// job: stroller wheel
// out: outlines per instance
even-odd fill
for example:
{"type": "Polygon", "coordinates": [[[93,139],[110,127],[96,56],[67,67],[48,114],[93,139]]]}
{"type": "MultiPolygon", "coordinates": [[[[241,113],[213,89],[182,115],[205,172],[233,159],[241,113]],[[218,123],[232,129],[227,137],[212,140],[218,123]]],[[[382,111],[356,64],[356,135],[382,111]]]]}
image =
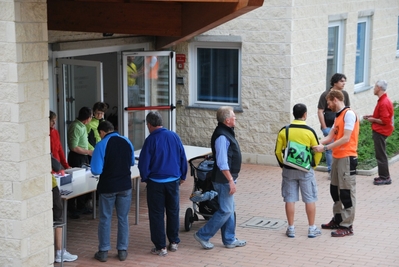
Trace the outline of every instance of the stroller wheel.
{"type": "Polygon", "coordinates": [[[193,210],[191,208],[187,208],[185,215],[185,225],[184,223],[185,229],[186,231],[190,231],[192,225],[193,219],[193,210]]]}
{"type": "Polygon", "coordinates": [[[199,219],[198,215],[197,215],[195,212],[193,221],[198,221],[199,219]]]}

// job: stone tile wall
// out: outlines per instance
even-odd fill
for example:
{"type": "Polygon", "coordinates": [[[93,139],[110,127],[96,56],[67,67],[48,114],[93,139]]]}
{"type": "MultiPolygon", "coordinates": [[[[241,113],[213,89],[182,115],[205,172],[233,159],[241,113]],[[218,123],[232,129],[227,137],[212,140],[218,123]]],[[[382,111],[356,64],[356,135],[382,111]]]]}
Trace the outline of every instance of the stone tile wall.
{"type": "MultiPolygon", "coordinates": [[[[397,26],[399,3],[394,0],[348,2],[341,0],[326,2],[311,0],[295,1],[295,6],[289,1],[274,0],[265,2],[263,7],[209,31],[205,35],[240,36],[242,40],[242,113],[237,114],[237,134],[244,156],[244,163],[275,164],[274,149],[276,134],[281,127],[292,120],[291,107],[299,101],[308,105],[308,124],[317,129],[319,125],[316,114],[317,101],[325,86],[328,17],[341,14],[346,15],[344,73],[349,77],[346,89],[350,94],[352,106],[359,115],[371,113],[377,100],[370,90],[355,94],[353,85],[355,67],[357,22],[359,14],[372,11],[370,82],[371,86],[378,79],[385,79],[389,81],[388,93],[392,100],[399,100],[399,60],[396,56],[397,26]]],[[[98,35],[65,32],[61,34],[53,33],[48,37],[45,1],[0,1],[0,100],[2,107],[0,114],[0,231],[0,266],[45,266],[53,264],[53,241],[51,199],[51,178],[47,170],[50,170],[48,129],[49,86],[48,81],[48,55],[47,45],[50,40],[58,42],[74,40],[90,40],[98,35]]],[[[190,90],[188,72],[191,59],[187,56],[186,68],[178,71],[178,76],[186,77],[184,86],[178,85],[177,97],[183,104],[177,108],[177,130],[185,144],[209,146],[210,136],[216,124],[215,110],[188,108],[190,90]]],[[[184,43],[172,48],[178,53],[188,53],[188,44],[184,43]]],[[[113,42],[104,40],[104,46],[113,42]]]]}
{"type": "MultiPolygon", "coordinates": [[[[317,106],[318,98],[325,88],[326,70],[327,40],[329,17],[340,16],[346,18],[345,25],[344,72],[348,78],[346,89],[349,93],[353,109],[360,115],[371,113],[377,100],[371,90],[355,94],[354,83],[358,14],[373,13],[371,45],[370,83],[371,87],[377,79],[386,79],[389,83],[388,93],[392,100],[399,100],[399,94],[397,89],[399,76],[399,60],[396,56],[397,22],[399,3],[391,0],[377,1],[362,1],[354,3],[348,3],[341,0],[326,3],[314,0],[310,1],[296,1],[293,7],[291,1],[276,1],[265,1],[262,7],[207,32],[202,35],[215,36],[239,36],[242,41],[242,113],[237,113],[237,124],[236,131],[244,156],[244,162],[259,164],[276,164],[274,153],[275,140],[278,130],[293,119],[292,106],[300,101],[308,106],[308,123],[321,135],[317,114],[317,106]]],[[[177,131],[185,144],[209,146],[211,133],[216,125],[215,110],[189,108],[190,86],[190,59],[188,53],[188,43],[186,42],[171,48],[178,53],[186,54],[186,63],[184,70],[177,70],[177,76],[184,77],[185,85],[177,85],[177,99],[183,102],[177,109],[177,131]]],[[[50,41],[88,40],[94,36],[89,34],[66,32],[50,32],[50,41]]],[[[103,46],[112,42],[103,40],[103,46]]]]}
{"type": "Polygon", "coordinates": [[[2,108],[0,114],[0,126],[1,130],[0,139],[0,266],[47,266],[52,264],[54,259],[53,249],[52,206],[50,163],[48,107],[49,107],[49,91],[47,62],[48,58],[47,39],[47,14],[45,2],[18,2],[0,1],[0,101],[2,108]]]}
{"type": "MultiPolygon", "coordinates": [[[[354,78],[356,57],[357,23],[359,14],[373,12],[371,44],[370,83],[371,87],[379,78],[389,81],[388,94],[392,100],[399,100],[399,60],[396,56],[396,44],[398,36],[397,22],[398,18],[399,3],[392,1],[363,1],[348,4],[343,1],[335,1],[321,4],[316,1],[296,1],[293,7],[290,1],[266,1],[262,7],[234,20],[224,24],[204,34],[207,35],[227,35],[240,36],[242,40],[242,104],[243,112],[237,114],[237,123],[236,132],[246,163],[277,165],[274,153],[275,139],[280,128],[292,120],[292,106],[297,103],[305,103],[309,109],[307,123],[317,131],[318,135],[322,136],[317,115],[317,105],[320,94],[325,90],[327,54],[327,42],[329,17],[344,14],[347,19],[345,25],[344,72],[348,78],[346,89],[349,93],[352,107],[360,116],[372,113],[377,100],[373,93],[372,89],[354,94],[354,78]]],[[[216,125],[215,111],[187,108],[189,93],[189,76],[185,85],[177,88],[177,94],[185,104],[178,109],[177,130],[185,143],[204,146],[209,145],[211,133],[216,125]]],[[[187,52],[188,42],[175,47],[178,54],[187,52]]],[[[187,58],[187,67],[177,75],[188,75],[190,58],[187,58]]]]}

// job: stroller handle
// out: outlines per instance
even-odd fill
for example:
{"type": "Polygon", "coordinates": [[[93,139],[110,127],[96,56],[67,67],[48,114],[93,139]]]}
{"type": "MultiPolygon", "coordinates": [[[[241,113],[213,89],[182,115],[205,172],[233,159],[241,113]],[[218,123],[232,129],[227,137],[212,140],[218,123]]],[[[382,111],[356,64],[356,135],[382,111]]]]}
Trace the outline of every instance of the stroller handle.
{"type": "Polygon", "coordinates": [[[213,156],[210,154],[206,155],[199,156],[192,158],[188,161],[190,165],[192,165],[192,161],[200,159],[207,159],[213,156]]]}
{"type": "Polygon", "coordinates": [[[197,157],[192,158],[187,162],[189,162],[191,173],[190,171],[191,176],[194,176],[195,174],[195,170],[198,170],[198,167],[194,166],[193,161],[200,159],[204,159],[204,160],[212,158],[212,154],[208,154],[208,155],[197,156],[197,157]]]}

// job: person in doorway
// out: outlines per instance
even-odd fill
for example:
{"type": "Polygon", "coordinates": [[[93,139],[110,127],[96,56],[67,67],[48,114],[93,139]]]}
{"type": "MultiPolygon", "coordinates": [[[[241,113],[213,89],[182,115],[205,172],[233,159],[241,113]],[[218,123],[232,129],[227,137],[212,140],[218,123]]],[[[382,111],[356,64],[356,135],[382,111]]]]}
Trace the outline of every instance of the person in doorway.
{"type": "MultiPolygon", "coordinates": [[[[286,235],[291,238],[295,237],[294,217],[295,213],[295,204],[299,199],[299,190],[301,190],[302,199],[304,203],[309,225],[308,232],[308,237],[311,238],[321,235],[321,231],[315,226],[315,221],[317,194],[317,185],[314,172],[312,168],[307,172],[290,167],[283,164],[283,152],[287,147],[287,140],[293,141],[304,145],[310,148],[318,145],[318,138],[314,130],[310,127],[306,125],[307,111],[306,105],[298,103],[293,108],[294,121],[289,126],[289,136],[286,138],[286,127],[283,127],[278,134],[275,151],[275,154],[279,164],[282,169],[282,184],[281,189],[285,204],[285,208],[288,224],[286,235]]],[[[313,158],[313,169],[317,166],[322,156],[322,153],[314,153],[313,158]]]]}
{"type": "Polygon", "coordinates": [[[235,235],[235,210],[234,195],[236,192],[236,180],[240,171],[242,159],[241,152],[238,142],[235,137],[234,129],[236,120],[236,117],[232,107],[226,106],[222,106],[217,111],[216,116],[218,124],[213,133],[211,139],[211,148],[215,159],[215,163],[212,172],[212,182],[214,189],[218,194],[219,208],[212,216],[207,223],[194,234],[194,238],[199,242],[204,249],[211,249],[215,246],[209,241],[217,232],[220,228],[223,243],[226,248],[242,247],[246,245],[246,241],[237,239],[235,235]]]}
{"type": "Polygon", "coordinates": [[[388,158],[386,151],[386,138],[391,135],[394,129],[393,121],[394,111],[393,105],[386,92],[387,88],[387,82],[384,80],[380,80],[376,82],[374,89],[374,95],[378,96],[378,101],[376,106],[372,115],[367,115],[363,116],[364,119],[372,123],[372,135],[374,143],[375,152],[375,156],[377,161],[378,167],[378,177],[374,178],[374,185],[389,185],[392,181],[390,176],[388,158]]]}
{"type": "Polygon", "coordinates": [[[59,161],[64,169],[69,169],[70,167],[66,159],[65,154],[60,141],[60,137],[58,132],[55,126],[57,118],[56,114],[52,111],[49,112],[50,128],[50,145],[52,156],[58,161],[59,161]]]}
{"type": "Polygon", "coordinates": [[[143,75],[143,73],[142,69],[138,70],[137,66],[134,62],[135,57],[133,56],[128,56],[127,59],[127,75],[128,95],[128,105],[131,106],[138,106],[139,102],[140,102],[139,95],[139,87],[137,83],[138,76],[139,77],[143,75]]]}
{"type": "Polygon", "coordinates": [[[158,79],[158,75],[159,63],[158,58],[155,56],[148,56],[150,57],[146,57],[146,63],[147,71],[146,69],[148,79],[152,79],[156,80],[158,79]]]}
{"type": "Polygon", "coordinates": [[[106,113],[107,109],[107,104],[103,102],[96,102],[93,106],[93,117],[90,122],[86,124],[86,127],[88,135],[88,149],[93,151],[97,143],[101,141],[101,138],[97,129],[99,125],[100,122],[104,120],[104,114],[106,113]]]}
{"type": "Polygon", "coordinates": [[[129,231],[128,214],[130,209],[132,193],[131,168],[135,163],[134,148],[129,139],[114,132],[114,126],[108,121],[102,121],[97,128],[102,140],[96,145],[91,162],[91,172],[95,175],[100,175],[97,187],[97,191],[99,195],[99,215],[98,236],[99,242],[98,251],[94,256],[98,261],[105,262],[108,258],[108,252],[111,248],[110,244],[111,222],[114,206],[116,210],[118,221],[117,243],[118,257],[120,261],[126,260],[129,240],[129,231]]]}
{"type": "MultiPolygon", "coordinates": [[[[98,130],[97,129],[99,125],[100,122],[104,120],[104,116],[108,108],[107,104],[103,102],[96,102],[93,106],[93,116],[91,120],[86,126],[87,131],[88,135],[88,149],[92,151],[95,147],[97,143],[101,141],[101,138],[98,130]]],[[[88,195],[85,210],[86,208],[86,212],[90,213],[91,210],[92,212],[93,206],[93,202],[89,199],[91,199],[91,195],[90,198],[88,195]]],[[[88,159],[90,163],[91,161],[91,156],[88,156],[88,159]]],[[[98,195],[97,193],[96,198],[98,201],[98,195]]]]}
{"type": "MultiPolygon", "coordinates": [[[[68,128],[67,135],[67,141],[69,149],[68,162],[71,167],[76,167],[80,168],[84,165],[88,165],[90,164],[88,156],[91,156],[93,151],[88,149],[88,139],[87,130],[85,125],[91,121],[92,117],[92,110],[87,107],[82,107],[79,111],[77,119],[73,122],[72,122],[68,128]]],[[[91,197],[90,192],[89,194],[77,197],[76,199],[72,199],[68,200],[68,207],[71,219],[76,219],[80,218],[79,211],[85,212],[86,208],[86,203],[91,197]]]]}
{"type": "Polygon", "coordinates": [[[157,112],[149,112],[146,117],[147,126],[150,134],[145,140],[140,153],[138,165],[142,182],[147,182],[147,200],[150,228],[151,240],[155,247],[150,251],[153,255],[166,256],[168,250],[172,252],[177,251],[179,242],[179,186],[185,182],[188,166],[185,151],[179,136],[174,132],[164,128],[161,115],[157,112]],[[168,249],[166,247],[165,228],[164,212],[166,211],[166,233],[169,243],[168,249]]]}
{"type": "Polygon", "coordinates": [[[160,64],[158,58],[155,56],[150,56],[146,57],[146,62],[145,69],[146,77],[150,91],[150,97],[151,105],[155,106],[159,104],[157,98],[158,94],[157,89],[158,91],[158,76],[159,66],[160,64]]]}
{"type": "MultiPolygon", "coordinates": [[[[330,84],[331,86],[329,90],[324,91],[320,96],[318,104],[318,118],[321,126],[321,130],[324,136],[328,135],[334,122],[335,117],[335,113],[329,108],[327,104],[326,97],[330,90],[337,90],[341,91],[344,95],[344,100],[345,106],[350,106],[350,101],[348,93],[344,89],[347,79],[345,75],[340,73],[336,73],[331,77],[330,84]]],[[[328,179],[331,179],[331,171],[332,155],[332,151],[328,149],[325,153],[328,175],[328,179]]]]}
{"type": "Polygon", "coordinates": [[[338,229],[330,233],[332,237],[341,237],[353,235],[353,222],[355,217],[356,199],[356,179],[357,153],[359,129],[359,120],[355,112],[345,105],[344,100],[344,96],[342,92],[338,90],[331,90],[326,96],[328,106],[333,112],[337,113],[334,123],[329,134],[320,140],[320,145],[313,147],[315,152],[323,152],[331,149],[333,158],[331,169],[331,176],[330,193],[334,203],[333,208],[333,214],[334,216],[330,222],[326,224],[322,224],[322,229],[338,229]]]}
{"type": "Polygon", "coordinates": [[[134,62],[134,56],[128,56],[127,59],[127,73],[128,83],[128,87],[132,87],[132,86],[136,85],[136,79],[138,75],[138,72],[136,64],[134,62]]]}
{"type": "MultiPolygon", "coordinates": [[[[54,235],[55,247],[55,262],[60,263],[62,257],[62,261],[71,262],[77,260],[78,256],[69,253],[66,249],[62,249],[62,241],[63,243],[62,234],[62,228],[58,227],[53,231],[55,231],[54,235]]],[[[63,206],[60,191],[56,179],[52,173],[52,186],[53,218],[53,222],[56,223],[63,222],[63,206]]],[[[59,172],[62,168],[60,162],[56,160],[52,160],[52,172],[59,172]]],[[[51,112],[50,115],[51,118],[51,112]]]]}
{"type": "Polygon", "coordinates": [[[82,107],[79,111],[77,119],[73,122],[71,124],[68,128],[67,135],[68,146],[70,151],[68,155],[68,161],[71,167],[80,167],[85,164],[89,164],[88,155],[91,156],[93,151],[88,149],[88,140],[87,135],[88,137],[86,125],[91,122],[92,116],[92,110],[87,107],[82,107]]]}

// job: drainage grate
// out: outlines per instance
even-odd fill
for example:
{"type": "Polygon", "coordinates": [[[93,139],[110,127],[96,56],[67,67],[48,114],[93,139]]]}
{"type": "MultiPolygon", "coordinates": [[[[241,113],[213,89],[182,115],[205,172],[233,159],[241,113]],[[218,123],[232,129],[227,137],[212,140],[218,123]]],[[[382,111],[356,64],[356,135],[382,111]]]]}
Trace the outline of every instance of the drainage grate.
{"type": "Polygon", "coordinates": [[[282,220],[278,219],[269,218],[259,217],[254,217],[240,225],[242,227],[246,227],[262,229],[278,229],[282,227],[287,226],[287,221],[282,220]]]}

